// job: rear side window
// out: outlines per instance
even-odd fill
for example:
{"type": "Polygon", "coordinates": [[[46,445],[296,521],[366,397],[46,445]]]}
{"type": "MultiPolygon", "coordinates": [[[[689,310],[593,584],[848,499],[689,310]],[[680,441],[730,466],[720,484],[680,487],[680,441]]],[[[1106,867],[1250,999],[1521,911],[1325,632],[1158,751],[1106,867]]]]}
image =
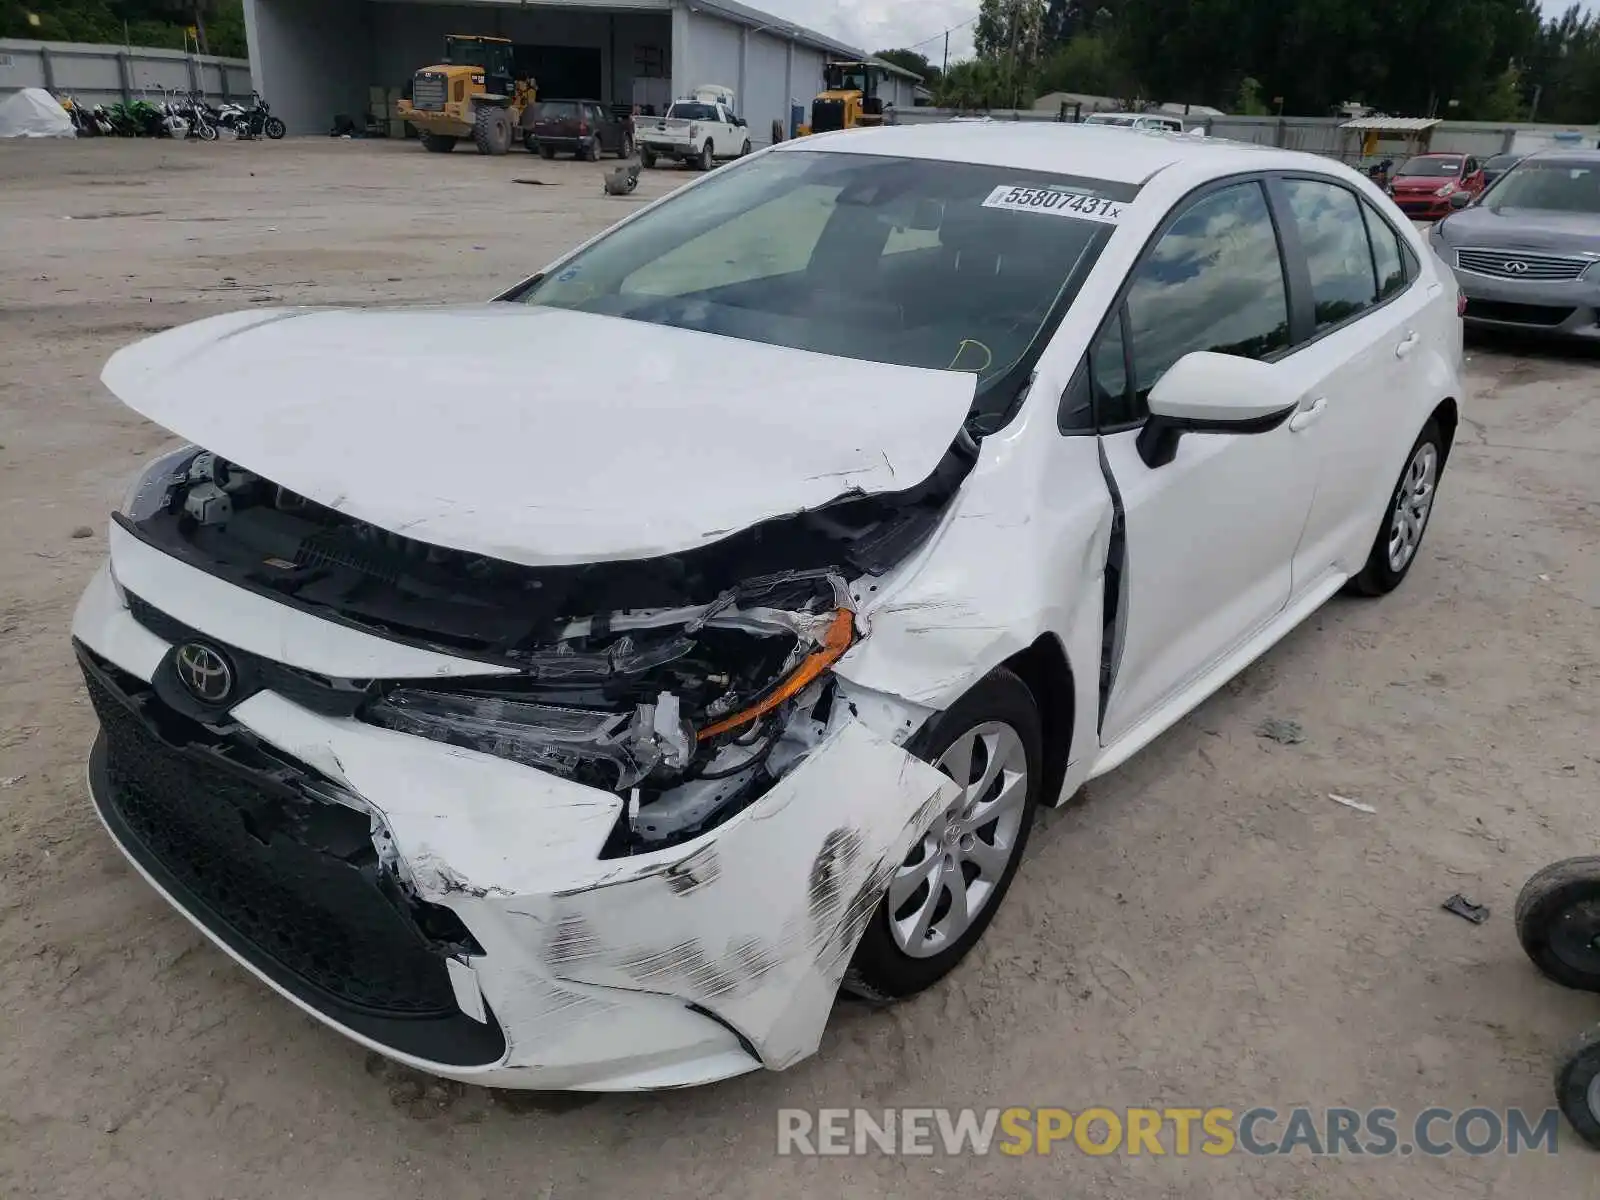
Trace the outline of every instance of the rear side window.
{"type": "Polygon", "coordinates": [[[1149,391],[1178,359],[1191,352],[1205,350],[1264,360],[1288,347],[1290,339],[1287,292],[1275,228],[1260,184],[1253,182],[1226,187],[1201,198],[1175,221],[1135,272],[1126,300],[1134,376],[1133,419],[1144,418],[1149,391]]]}
{"type": "Polygon", "coordinates": [[[1302,179],[1285,179],[1283,185],[1306,258],[1312,287],[1316,330],[1320,332],[1342,323],[1376,304],[1378,290],[1374,272],[1374,259],[1358,199],[1353,193],[1333,183],[1302,179]]]}
{"type": "Polygon", "coordinates": [[[1407,271],[1399,236],[1390,224],[1381,217],[1371,205],[1363,201],[1361,205],[1371,243],[1380,299],[1387,299],[1403,290],[1407,280],[1407,271]]]}
{"type": "Polygon", "coordinates": [[[546,101],[539,106],[539,117],[546,119],[565,119],[574,117],[578,115],[578,107],[576,103],[568,101],[546,101]]]}

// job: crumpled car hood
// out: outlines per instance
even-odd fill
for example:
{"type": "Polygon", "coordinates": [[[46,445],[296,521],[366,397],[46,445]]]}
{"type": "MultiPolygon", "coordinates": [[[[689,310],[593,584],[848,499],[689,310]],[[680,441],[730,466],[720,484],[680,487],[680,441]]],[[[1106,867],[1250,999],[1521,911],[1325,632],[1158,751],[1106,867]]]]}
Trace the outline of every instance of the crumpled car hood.
{"type": "Polygon", "coordinates": [[[530,566],[645,558],[692,549],[767,519],[822,506],[843,495],[898,491],[926,480],[959,431],[973,400],[976,379],[968,374],[863,362],[685,330],[549,308],[492,303],[461,307],[375,310],[271,309],[212,318],[156,335],[114,354],[101,377],[113,394],[149,420],[299,494],[397,535],[530,566]]]}

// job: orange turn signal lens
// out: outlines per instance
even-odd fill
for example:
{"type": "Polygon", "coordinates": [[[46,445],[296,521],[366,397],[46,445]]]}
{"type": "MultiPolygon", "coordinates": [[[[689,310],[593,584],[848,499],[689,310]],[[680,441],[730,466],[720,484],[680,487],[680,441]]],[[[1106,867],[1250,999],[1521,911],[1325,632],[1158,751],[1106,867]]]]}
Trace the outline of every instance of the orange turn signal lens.
{"type": "Polygon", "coordinates": [[[701,729],[696,738],[702,742],[753,722],[800,692],[843,656],[853,642],[853,619],[850,610],[839,609],[824,638],[822,647],[805,658],[797,668],[776,688],[757,703],[701,729]]]}

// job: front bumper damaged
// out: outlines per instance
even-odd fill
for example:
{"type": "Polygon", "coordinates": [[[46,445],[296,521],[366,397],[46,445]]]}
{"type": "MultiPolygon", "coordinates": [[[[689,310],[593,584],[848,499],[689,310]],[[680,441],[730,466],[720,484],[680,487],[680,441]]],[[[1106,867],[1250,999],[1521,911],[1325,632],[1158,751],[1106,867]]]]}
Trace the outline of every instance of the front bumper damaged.
{"type": "MultiPolygon", "coordinates": [[[[113,839],[148,880],[220,947],[297,1005],[369,1048],[431,1073],[491,1086],[623,1090],[694,1085],[760,1068],[785,1068],[815,1052],[845,969],[894,867],[955,787],[948,778],[893,744],[845,707],[818,744],[758,800],[709,833],[668,849],[618,858],[601,857],[626,800],[504,759],[309,710],[272,691],[258,691],[228,714],[229,727],[194,731],[183,753],[202,755],[196,770],[213,770],[214,739],[243,738],[260,753],[236,755],[225,744],[228,795],[208,797],[206,838],[242,837],[231,823],[244,820],[254,841],[243,856],[270,872],[274,854],[354,889],[350,870],[385,887],[384,909],[366,892],[338,910],[320,909],[330,924],[316,954],[340,954],[338,934],[356,907],[394,938],[437,962],[417,960],[417,986],[434,999],[433,1033],[399,1018],[328,999],[328,987],[260,929],[268,896],[238,919],[195,897],[210,884],[175,871],[161,859],[185,813],[162,809],[156,824],[130,825],[121,808],[142,783],[119,753],[109,724],[91,762],[90,790],[113,839]],[[288,788],[294,821],[262,821],[257,796],[275,796],[288,788]],[[352,816],[369,831],[370,847],[342,835],[352,816]]],[[[104,569],[80,603],[73,630],[94,689],[95,670],[132,696],[173,649],[134,620],[104,569]]],[[[172,724],[164,735],[176,745],[191,736],[172,724]]],[[[161,808],[147,786],[136,803],[161,808]]],[[[152,753],[177,754],[165,741],[152,753]]]]}

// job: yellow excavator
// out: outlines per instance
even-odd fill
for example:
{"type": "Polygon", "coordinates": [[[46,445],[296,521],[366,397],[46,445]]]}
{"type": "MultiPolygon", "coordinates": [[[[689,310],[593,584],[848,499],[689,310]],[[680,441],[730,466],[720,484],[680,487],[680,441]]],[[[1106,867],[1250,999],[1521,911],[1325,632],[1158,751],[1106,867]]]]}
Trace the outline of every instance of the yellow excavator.
{"type": "Polygon", "coordinates": [[[798,133],[802,136],[842,129],[883,125],[885,121],[884,101],[879,95],[879,86],[886,76],[884,69],[877,64],[857,61],[842,61],[827,64],[824,71],[826,89],[815,97],[812,103],[809,123],[800,127],[798,133]]]}
{"type": "Polygon", "coordinates": [[[512,43],[507,39],[474,35],[448,35],[442,62],[419,69],[413,79],[410,98],[398,102],[399,116],[417,129],[426,150],[438,153],[451,152],[460,140],[471,139],[481,155],[503,155],[520,139],[524,120],[537,96],[535,80],[514,78],[512,43]]]}

